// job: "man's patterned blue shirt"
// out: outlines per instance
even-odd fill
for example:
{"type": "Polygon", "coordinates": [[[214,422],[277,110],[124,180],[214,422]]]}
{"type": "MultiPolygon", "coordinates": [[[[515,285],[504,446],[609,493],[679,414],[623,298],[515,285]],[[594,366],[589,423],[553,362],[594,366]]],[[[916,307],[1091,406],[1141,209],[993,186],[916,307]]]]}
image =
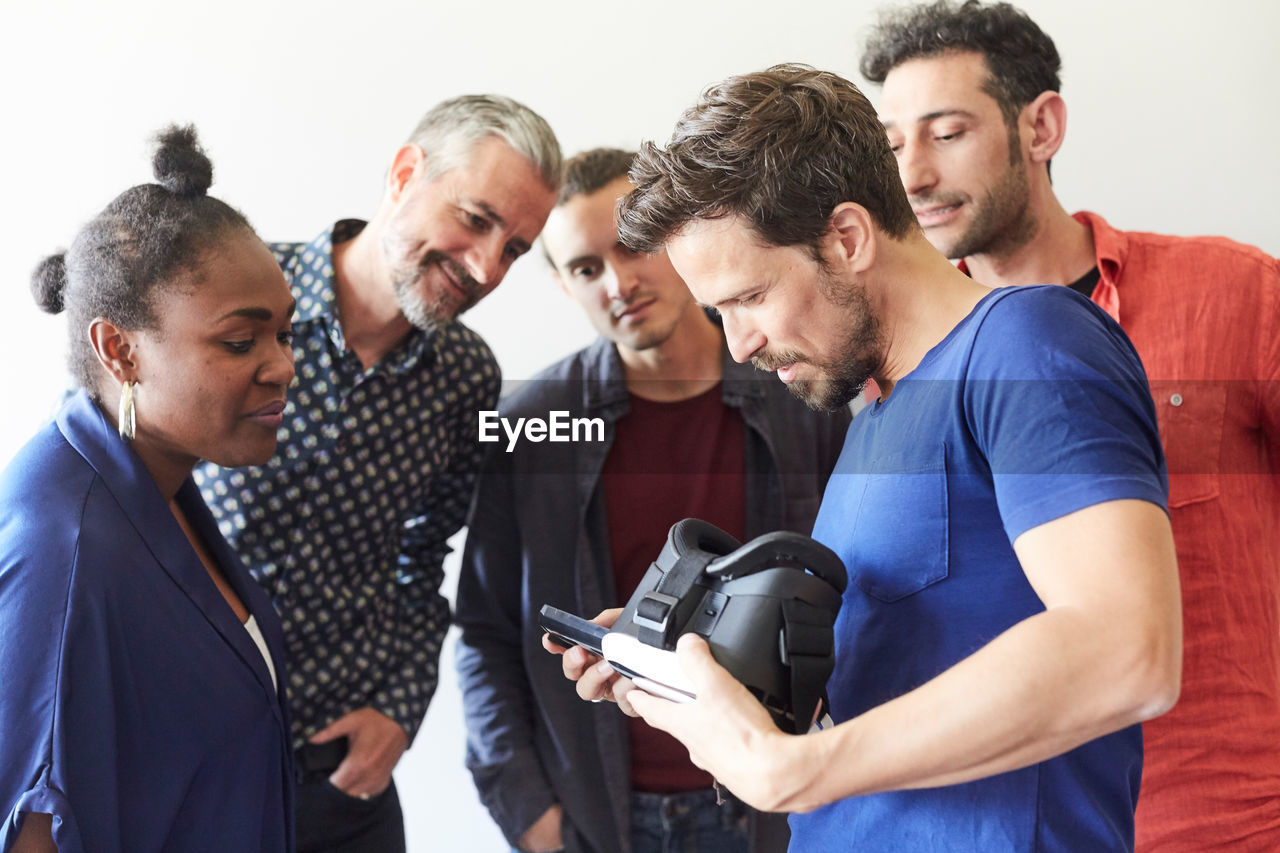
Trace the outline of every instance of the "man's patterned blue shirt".
{"type": "Polygon", "coordinates": [[[493,353],[476,333],[456,321],[433,335],[416,330],[369,370],[345,344],[337,313],[332,245],[353,238],[366,223],[343,219],[309,243],[270,244],[298,302],[293,325],[296,375],[278,434],[277,454],[265,466],[226,470],[208,463],[196,467],[195,480],[224,533],[272,600],[283,622],[288,649],[288,679],[295,746],[348,712],[368,705],[398,721],[412,741],[436,686],[440,647],[450,620],[449,604],[439,592],[447,539],[464,523],[481,455],[476,433],[477,409],[496,409],[501,376],[493,353]]]}

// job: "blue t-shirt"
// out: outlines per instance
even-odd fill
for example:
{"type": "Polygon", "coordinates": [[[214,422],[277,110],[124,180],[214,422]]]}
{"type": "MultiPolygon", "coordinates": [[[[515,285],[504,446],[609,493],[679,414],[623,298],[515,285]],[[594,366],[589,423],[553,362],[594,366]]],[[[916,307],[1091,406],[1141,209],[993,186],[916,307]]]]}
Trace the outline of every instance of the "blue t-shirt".
{"type": "MultiPolygon", "coordinates": [[[[1110,500],[1139,499],[1166,506],[1167,479],[1155,415],[1141,362],[1125,334],[1105,313],[1069,288],[1049,286],[994,290],[896,386],[888,400],[869,407],[854,420],[815,525],[814,536],[841,555],[851,578],[836,628],[837,664],[829,684],[834,720],[842,722],[910,691],[972,654],[1008,628],[1045,609],[1024,575],[1010,543],[1025,531],[1082,508],[1110,500]]],[[[1037,765],[964,784],[849,798],[792,819],[793,850],[994,851],[1131,850],[1142,759],[1141,729],[1136,724],[1037,765]]]]}

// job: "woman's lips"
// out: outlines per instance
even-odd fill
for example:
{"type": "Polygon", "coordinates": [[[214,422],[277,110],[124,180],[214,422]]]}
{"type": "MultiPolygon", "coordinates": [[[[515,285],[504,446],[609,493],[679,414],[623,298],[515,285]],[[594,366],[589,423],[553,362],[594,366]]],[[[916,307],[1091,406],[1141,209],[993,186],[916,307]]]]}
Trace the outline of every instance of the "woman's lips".
{"type": "Polygon", "coordinates": [[[261,422],[275,427],[279,427],[283,420],[283,413],[286,406],[286,401],[275,401],[250,413],[247,417],[253,420],[261,422]]]}

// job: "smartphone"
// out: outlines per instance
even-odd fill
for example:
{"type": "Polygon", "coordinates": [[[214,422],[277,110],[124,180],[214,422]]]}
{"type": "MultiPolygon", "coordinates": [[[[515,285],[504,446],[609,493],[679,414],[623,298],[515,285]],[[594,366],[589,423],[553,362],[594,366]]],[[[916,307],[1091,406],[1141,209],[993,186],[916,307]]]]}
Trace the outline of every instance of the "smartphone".
{"type": "Polygon", "coordinates": [[[565,647],[579,645],[598,656],[602,656],[602,639],[610,629],[549,605],[544,605],[540,610],[538,623],[551,636],[553,641],[565,647]]]}

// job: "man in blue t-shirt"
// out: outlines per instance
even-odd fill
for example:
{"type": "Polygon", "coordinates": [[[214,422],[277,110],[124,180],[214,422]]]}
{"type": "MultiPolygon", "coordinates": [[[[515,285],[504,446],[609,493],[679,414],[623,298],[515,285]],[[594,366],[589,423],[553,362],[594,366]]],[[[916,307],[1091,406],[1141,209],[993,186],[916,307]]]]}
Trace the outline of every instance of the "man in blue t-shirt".
{"type": "Polygon", "coordinates": [[[565,654],[563,667],[584,698],[613,698],[682,740],[698,765],[757,808],[803,812],[791,819],[795,850],[1095,851],[1131,849],[1141,763],[1140,722],[1168,710],[1179,693],[1181,636],[1178,581],[1167,512],[1165,464],[1142,366],[1124,333],[1090,302],[1062,287],[988,289],[954,269],[925,239],[909,206],[877,114],[855,86],[834,75],[798,66],[780,66],[713,86],[681,119],[666,149],[645,145],[631,174],[638,187],[619,206],[619,235],[635,251],[664,248],[699,302],[720,310],[733,356],[771,371],[816,409],[840,406],[874,378],[881,397],[854,419],[813,532],[844,559],[851,579],[837,627],[837,666],[829,685],[834,726],[804,737],[784,736],[748,692],[715,663],[700,638],[682,638],[679,661],[697,687],[698,701],[680,706],[642,693],[577,650],[565,654]]]}

